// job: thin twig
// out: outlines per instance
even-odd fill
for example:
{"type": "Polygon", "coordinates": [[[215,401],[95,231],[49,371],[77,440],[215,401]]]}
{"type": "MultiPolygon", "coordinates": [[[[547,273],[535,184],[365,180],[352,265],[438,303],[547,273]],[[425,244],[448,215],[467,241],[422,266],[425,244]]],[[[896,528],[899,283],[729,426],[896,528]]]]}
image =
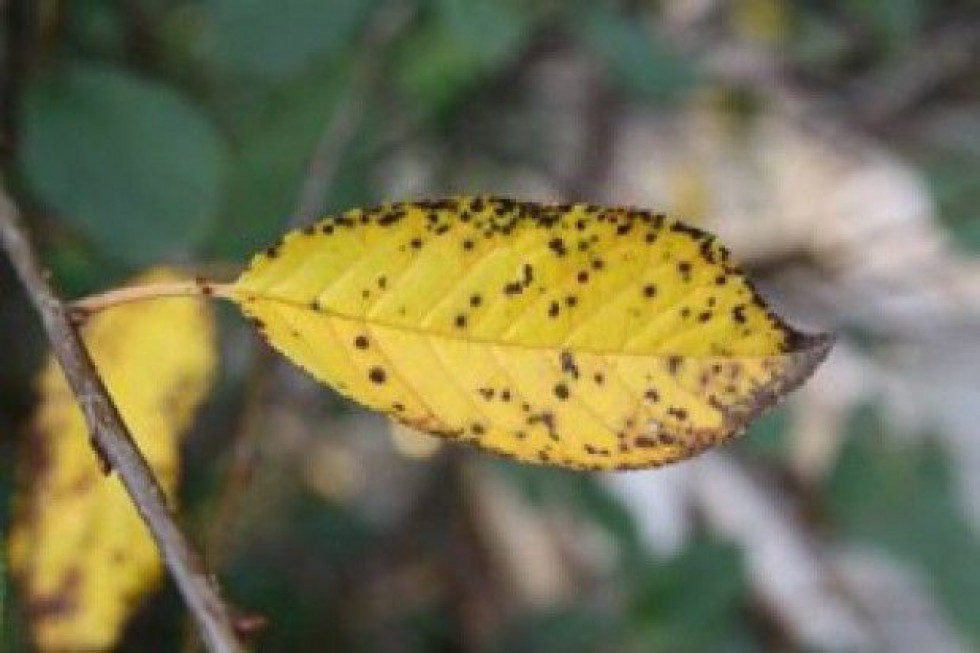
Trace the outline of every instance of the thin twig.
{"type": "Polygon", "coordinates": [[[69,317],[69,311],[53,292],[21,226],[16,207],[0,185],[0,241],[42,319],[53,352],[59,363],[85,417],[92,443],[107,472],[116,471],[142,518],[147,525],[178,588],[195,619],[202,638],[209,651],[217,653],[231,653],[242,651],[233,630],[228,608],[221,598],[217,585],[181,531],[158,483],[132,438],[69,317]]]}
{"type": "Polygon", "coordinates": [[[413,12],[406,2],[389,2],[378,10],[369,23],[359,47],[355,65],[346,91],[327,119],[312,153],[298,195],[297,204],[287,226],[295,227],[303,224],[317,215],[322,208],[324,197],[335,181],[345,149],[349,146],[365,114],[365,103],[377,84],[388,47],[405,26],[413,12]]]}

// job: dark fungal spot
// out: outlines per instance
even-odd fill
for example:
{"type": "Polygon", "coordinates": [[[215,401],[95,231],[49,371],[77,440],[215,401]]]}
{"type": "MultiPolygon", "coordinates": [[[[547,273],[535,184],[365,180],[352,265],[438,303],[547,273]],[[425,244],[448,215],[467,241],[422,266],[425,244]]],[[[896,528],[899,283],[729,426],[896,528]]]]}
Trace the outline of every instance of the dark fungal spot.
{"type": "Polygon", "coordinates": [[[363,335],[359,335],[355,337],[354,342],[355,347],[359,349],[367,349],[369,346],[369,340],[367,336],[363,335]]]}
{"type": "Polygon", "coordinates": [[[324,224],[321,228],[322,233],[326,235],[330,235],[333,234],[334,229],[333,225],[328,223],[329,224],[324,224]]]}
{"type": "Polygon", "coordinates": [[[593,376],[593,378],[594,382],[598,385],[602,385],[603,384],[605,379],[604,375],[600,372],[596,372],[593,376]]]}
{"type": "Polygon", "coordinates": [[[553,318],[558,316],[560,309],[560,307],[557,301],[552,301],[549,306],[548,311],[548,316],[553,318]]]}
{"type": "Polygon", "coordinates": [[[480,306],[482,302],[482,297],[478,294],[473,294],[469,299],[470,306],[475,308],[480,306]]]}
{"type": "Polygon", "coordinates": [[[671,227],[671,231],[684,234],[696,241],[701,241],[711,236],[698,228],[692,227],[680,222],[676,222],[671,227]]]}
{"type": "Polygon", "coordinates": [[[680,314],[683,319],[690,317],[691,311],[689,307],[685,306],[680,309],[680,314]]]}
{"type": "Polygon", "coordinates": [[[267,258],[274,259],[278,257],[279,252],[278,245],[274,245],[269,247],[265,250],[265,254],[267,258]]]}
{"type": "Polygon", "coordinates": [[[466,324],[466,314],[457,314],[454,320],[454,327],[461,329],[465,328],[466,324]]]}
{"type": "Polygon", "coordinates": [[[374,383],[379,385],[385,383],[386,379],[386,373],[383,368],[377,366],[373,366],[369,371],[368,377],[370,381],[374,383]]]}
{"type": "Polygon", "coordinates": [[[670,375],[676,375],[678,372],[682,364],[682,358],[676,355],[672,355],[667,358],[667,370],[670,375]]]}
{"type": "Polygon", "coordinates": [[[492,400],[495,395],[494,389],[489,387],[483,387],[478,389],[478,393],[486,400],[492,400]]]}
{"type": "Polygon", "coordinates": [[[568,399],[569,395],[569,391],[567,386],[563,383],[559,383],[554,386],[553,392],[559,400],[564,400],[568,399]]]}
{"type": "Polygon", "coordinates": [[[685,409],[676,407],[670,407],[667,411],[668,414],[674,417],[680,421],[685,421],[689,415],[685,409]]]}
{"type": "Polygon", "coordinates": [[[744,313],[746,307],[743,305],[736,305],[732,310],[732,317],[734,321],[740,324],[744,324],[746,321],[746,317],[744,313]]]}
{"type": "Polygon", "coordinates": [[[468,251],[473,249],[475,244],[472,239],[467,238],[463,240],[462,245],[463,249],[468,251]]]}
{"type": "Polygon", "coordinates": [[[556,237],[549,240],[548,245],[549,249],[556,255],[560,257],[566,255],[567,249],[564,240],[559,237],[556,237]]]}
{"type": "Polygon", "coordinates": [[[485,427],[481,424],[476,422],[471,425],[470,429],[473,434],[477,435],[481,435],[485,433],[485,427]]]}
{"type": "Polygon", "coordinates": [[[378,277],[377,282],[379,289],[384,290],[386,289],[387,285],[387,280],[386,276],[383,275],[378,277]]]}
{"type": "Polygon", "coordinates": [[[517,281],[513,282],[509,282],[504,286],[503,290],[504,294],[509,295],[513,295],[520,294],[524,287],[521,282],[517,281]]]}
{"type": "Polygon", "coordinates": [[[655,296],[657,291],[655,284],[647,284],[643,286],[643,295],[648,298],[651,298],[655,296]]]}
{"type": "Polygon", "coordinates": [[[404,404],[403,404],[399,402],[395,402],[392,404],[392,408],[397,412],[404,412],[405,408],[404,404]]]}
{"type": "Polygon", "coordinates": [[[369,298],[371,293],[369,289],[363,289],[361,293],[362,298],[367,299],[369,298]]]}
{"type": "Polygon", "coordinates": [[[657,440],[646,436],[639,436],[635,438],[634,442],[637,447],[644,448],[654,448],[658,446],[657,440]]]}
{"type": "Polygon", "coordinates": [[[651,244],[655,242],[657,238],[656,232],[650,231],[645,234],[644,240],[647,244],[651,244]]]}
{"type": "Polygon", "coordinates": [[[381,215],[377,222],[379,226],[386,227],[399,221],[405,214],[403,210],[392,210],[394,211],[387,212],[381,215]]]}
{"type": "Polygon", "coordinates": [[[302,229],[302,233],[307,236],[311,236],[315,233],[316,229],[314,225],[307,225],[302,229]]]}
{"type": "Polygon", "coordinates": [[[525,287],[530,286],[533,281],[533,267],[528,263],[524,263],[523,268],[523,284],[525,287]]]}
{"type": "Polygon", "coordinates": [[[573,295],[568,295],[565,299],[565,304],[570,308],[576,306],[578,302],[577,296],[573,295]]]}
{"type": "Polygon", "coordinates": [[[417,250],[421,248],[422,244],[422,240],[418,237],[414,237],[409,243],[412,248],[417,250]]]}
{"type": "Polygon", "coordinates": [[[470,202],[470,207],[473,212],[478,213],[482,212],[484,208],[484,201],[482,197],[476,197],[470,202]]]}
{"type": "Polygon", "coordinates": [[[511,393],[509,389],[505,389],[501,391],[500,395],[500,399],[505,402],[509,402],[511,399],[511,393]]]}
{"type": "Polygon", "coordinates": [[[576,278],[578,282],[584,284],[588,282],[589,276],[588,272],[584,270],[580,270],[577,274],[576,278]]]}
{"type": "Polygon", "coordinates": [[[651,388],[652,389],[647,389],[644,393],[644,398],[651,402],[655,403],[659,401],[659,394],[656,390],[651,388]]]}
{"type": "Polygon", "coordinates": [[[579,378],[579,370],[573,355],[570,351],[564,350],[559,355],[562,372],[569,374],[575,379],[579,378]]]}
{"type": "Polygon", "coordinates": [[[709,311],[704,311],[698,314],[698,322],[702,323],[706,323],[711,319],[712,313],[709,311]]]}
{"type": "Polygon", "coordinates": [[[556,442],[559,438],[556,428],[555,418],[554,414],[548,411],[544,411],[540,416],[540,420],[547,428],[549,432],[549,436],[556,442]]]}
{"type": "Polygon", "coordinates": [[[591,263],[592,268],[597,271],[603,269],[604,265],[604,261],[600,258],[595,258],[591,263]]]}
{"type": "Polygon", "coordinates": [[[677,265],[677,269],[679,273],[684,281],[690,281],[691,273],[691,263],[687,261],[680,261],[677,265]]]}

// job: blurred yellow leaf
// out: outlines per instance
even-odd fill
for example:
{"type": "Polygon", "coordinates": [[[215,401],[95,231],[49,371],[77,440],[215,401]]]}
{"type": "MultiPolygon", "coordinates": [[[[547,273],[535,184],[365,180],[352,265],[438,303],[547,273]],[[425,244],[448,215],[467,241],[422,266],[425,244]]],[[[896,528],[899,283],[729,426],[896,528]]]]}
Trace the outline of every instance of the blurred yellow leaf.
{"type": "Polygon", "coordinates": [[[732,21],[735,32],[740,36],[750,42],[757,42],[764,45],[775,45],[782,41],[788,32],[787,8],[782,0],[737,0],[733,5],[732,21]]]}
{"type": "Polygon", "coordinates": [[[673,462],[725,440],[810,374],[829,349],[829,337],[802,335],[771,313],[721,246],[707,233],[646,211],[575,205],[544,205],[498,198],[478,197],[386,205],[372,210],[355,210],[286,235],[281,243],[256,256],[235,284],[220,290],[249,314],[273,346],[315,376],[362,403],[422,431],[473,444],[519,460],[588,469],[638,468],[673,462]]]}
{"type": "MultiPolygon", "coordinates": [[[[113,646],[130,614],[159,579],[162,566],[154,543],[116,475],[105,477],[91,448],[84,420],[56,362],[50,358],[39,379],[40,404],[33,423],[34,436],[28,462],[21,471],[27,486],[17,500],[17,514],[9,542],[10,565],[20,583],[35,638],[41,650],[100,650],[113,646]]],[[[179,298],[129,305],[94,316],[83,328],[83,337],[106,384],[137,443],[171,500],[175,495],[179,471],[179,435],[187,428],[196,409],[207,393],[215,364],[213,315],[200,299],[179,298]]],[[[171,271],[153,270],[136,279],[140,283],[172,281],[177,277],[171,271]]]]}

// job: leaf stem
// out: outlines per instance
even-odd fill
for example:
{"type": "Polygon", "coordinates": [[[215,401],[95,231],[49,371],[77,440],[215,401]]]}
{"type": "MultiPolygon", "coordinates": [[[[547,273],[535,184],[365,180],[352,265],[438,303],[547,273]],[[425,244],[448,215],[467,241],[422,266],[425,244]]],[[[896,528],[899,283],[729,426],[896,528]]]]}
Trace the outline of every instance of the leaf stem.
{"type": "Polygon", "coordinates": [[[231,284],[211,281],[200,277],[192,280],[165,282],[117,288],[75,300],[69,304],[70,315],[75,324],[82,323],[91,315],[116,306],[137,302],[168,297],[227,297],[230,293],[231,284]]]}

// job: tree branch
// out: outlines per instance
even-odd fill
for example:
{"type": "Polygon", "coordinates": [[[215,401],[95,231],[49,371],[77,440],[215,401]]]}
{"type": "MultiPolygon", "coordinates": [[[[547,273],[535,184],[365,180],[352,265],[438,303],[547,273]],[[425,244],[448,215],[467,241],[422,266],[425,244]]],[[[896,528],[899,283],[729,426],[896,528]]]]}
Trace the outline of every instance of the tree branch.
{"type": "Polygon", "coordinates": [[[0,185],[0,241],[41,318],[53,351],[84,415],[93,445],[107,472],[116,471],[142,518],[147,525],[178,588],[195,619],[202,638],[209,651],[216,653],[235,653],[241,650],[233,629],[228,608],[221,598],[216,584],[178,526],[164,494],[132,438],[69,317],[69,312],[50,287],[22,228],[16,207],[0,185]]]}

